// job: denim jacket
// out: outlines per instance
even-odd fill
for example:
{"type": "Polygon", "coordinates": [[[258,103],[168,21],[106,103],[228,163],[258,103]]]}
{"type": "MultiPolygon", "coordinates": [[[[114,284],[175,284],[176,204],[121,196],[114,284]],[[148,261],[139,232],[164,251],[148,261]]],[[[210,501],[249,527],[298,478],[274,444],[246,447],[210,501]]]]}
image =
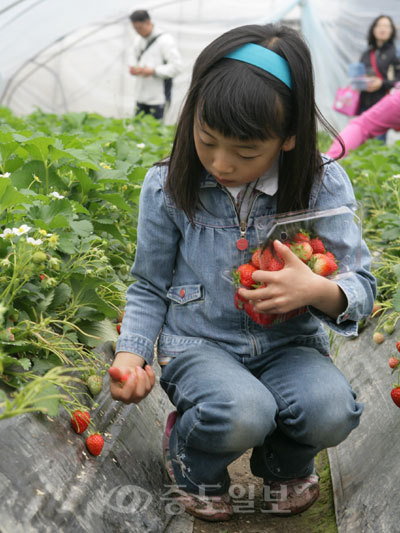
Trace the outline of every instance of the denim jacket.
{"type": "MultiPolygon", "coordinates": [[[[192,225],[182,210],[177,208],[165,189],[167,166],[155,166],[149,170],[144,181],[140,198],[136,256],[131,272],[136,280],[128,289],[125,313],[116,351],[125,351],[141,355],[150,365],[153,359],[154,345],[158,336],[158,356],[161,363],[193,345],[212,341],[240,356],[256,356],[287,343],[313,347],[325,355],[329,354],[329,336],[324,325],[345,336],[357,335],[357,322],[371,313],[376,291],[375,279],[370,272],[370,255],[365,242],[361,241],[361,250],[356,244],[361,240],[356,226],[344,229],[333,225],[328,237],[354,257],[354,270],[344,277],[338,277],[337,281],[347,298],[347,308],[335,321],[313,307],[308,307],[306,313],[267,328],[259,325],[234,306],[234,286],[222,273],[249,260],[249,251],[257,247],[256,225],[261,218],[276,213],[276,194],[272,196],[259,192],[254,201],[247,220],[246,235],[249,245],[248,250],[240,251],[235,244],[241,236],[238,218],[232,197],[210,174],[204,173],[200,191],[201,202],[192,225]]],[[[351,183],[346,173],[338,163],[332,162],[324,166],[323,178],[315,183],[310,196],[310,208],[322,210],[346,206],[355,209],[356,203],[351,183]]]]}

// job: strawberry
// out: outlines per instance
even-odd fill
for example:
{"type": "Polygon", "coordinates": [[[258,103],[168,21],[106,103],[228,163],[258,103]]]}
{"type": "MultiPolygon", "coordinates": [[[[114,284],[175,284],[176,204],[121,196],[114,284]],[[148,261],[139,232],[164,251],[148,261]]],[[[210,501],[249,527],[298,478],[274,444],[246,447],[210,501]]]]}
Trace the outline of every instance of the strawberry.
{"type": "Polygon", "coordinates": [[[122,385],[127,381],[130,376],[130,373],[129,372],[121,376],[120,381],[120,382],[122,385]]]}
{"type": "Polygon", "coordinates": [[[121,330],[121,323],[118,323],[116,326],[117,333],[120,334],[121,330]]]}
{"type": "Polygon", "coordinates": [[[313,250],[313,253],[325,253],[325,247],[321,240],[318,238],[314,238],[312,239],[311,239],[310,243],[313,250]]]}
{"type": "Polygon", "coordinates": [[[89,426],[90,420],[90,416],[89,412],[86,411],[74,410],[71,417],[71,424],[75,432],[79,434],[83,433],[87,428],[89,426]]]}
{"type": "Polygon", "coordinates": [[[244,308],[244,304],[248,301],[240,295],[238,291],[239,290],[236,290],[234,298],[234,303],[236,308],[240,310],[243,310],[244,308]]]}
{"type": "Polygon", "coordinates": [[[305,241],[304,241],[296,243],[292,243],[290,244],[290,248],[294,254],[298,257],[304,262],[308,262],[310,259],[313,253],[313,251],[312,247],[310,243],[305,241]]]}
{"type": "Polygon", "coordinates": [[[245,311],[251,319],[260,325],[265,327],[270,325],[274,322],[276,315],[264,313],[257,312],[254,308],[254,304],[247,300],[244,307],[245,311]]]}
{"type": "Polygon", "coordinates": [[[399,407],[400,407],[400,386],[395,386],[391,391],[391,397],[394,403],[399,407]]]}
{"type": "Polygon", "coordinates": [[[371,315],[373,316],[377,316],[382,310],[382,305],[380,303],[376,302],[374,302],[374,303],[371,315]]]}
{"type": "Polygon", "coordinates": [[[41,251],[37,251],[32,255],[31,259],[34,264],[42,264],[45,260],[46,262],[47,254],[41,251]]]}
{"type": "Polygon", "coordinates": [[[313,255],[310,260],[308,264],[313,271],[315,273],[322,276],[328,276],[335,272],[338,268],[336,262],[325,254],[318,254],[313,255]]]}
{"type": "Polygon", "coordinates": [[[102,435],[98,433],[94,433],[86,438],[86,446],[88,450],[92,455],[97,456],[101,453],[104,443],[104,439],[102,435]]]}
{"type": "Polygon", "coordinates": [[[244,287],[248,288],[252,288],[255,283],[252,277],[253,272],[257,271],[256,267],[249,263],[247,263],[239,266],[234,274],[235,284],[240,284],[244,287]]]}
{"type": "Polygon", "coordinates": [[[90,391],[93,396],[96,396],[102,391],[103,383],[102,377],[98,375],[90,375],[87,381],[87,385],[90,391]]]}
{"type": "Polygon", "coordinates": [[[388,363],[390,368],[394,369],[399,365],[400,361],[397,357],[392,356],[391,358],[390,356],[388,363]]]}
{"type": "Polygon", "coordinates": [[[282,259],[277,255],[271,247],[267,247],[262,253],[260,257],[260,267],[262,270],[273,271],[278,271],[284,268],[284,263],[282,259]]]}
{"type": "Polygon", "coordinates": [[[326,256],[330,258],[334,261],[336,262],[336,259],[333,253],[328,251],[328,252],[325,253],[326,256]]]}
{"type": "Polygon", "coordinates": [[[380,332],[375,332],[373,335],[373,339],[375,343],[379,344],[383,343],[385,339],[383,334],[380,332]]]}
{"type": "Polygon", "coordinates": [[[260,269],[260,257],[261,251],[258,247],[252,255],[251,262],[257,269],[260,269]]]}
{"type": "Polygon", "coordinates": [[[304,242],[310,242],[310,238],[308,233],[302,230],[301,230],[293,236],[293,241],[297,243],[304,242]]]}
{"type": "Polygon", "coordinates": [[[393,321],[392,320],[388,320],[383,324],[383,328],[386,334],[390,335],[394,332],[395,328],[395,325],[393,321]]]}
{"type": "Polygon", "coordinates": [[[396,348],[400,353],[400,341],[397,341],[396,344],[396,348]]]}
{"type": "Polygon", "coordinates": [[[111,378],[116,381],[120,381],[121,377],[121,372],[118,368],[114,367],[110,367],[108,370],[108,372],[111,378]]]}

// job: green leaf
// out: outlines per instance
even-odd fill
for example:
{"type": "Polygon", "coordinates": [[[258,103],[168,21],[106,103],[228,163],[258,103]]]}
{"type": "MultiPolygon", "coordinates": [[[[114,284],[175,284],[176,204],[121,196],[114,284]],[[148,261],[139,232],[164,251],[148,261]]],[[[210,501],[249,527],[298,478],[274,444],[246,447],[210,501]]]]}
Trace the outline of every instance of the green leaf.
{"type": "Polygon", "coordinates": [[[36,137],[31,139],[24,143],[24,148],[29,152],[33,159],[44,161],[46,161],[48,156],[49,150],[49,146],[55,144],[55,138],[49,137],[36,137]]]}
{"type": "Polygon", "coordinates": [[[393,297],[392,302],[393,308],[396,312],[400,312],[400,288],[398,287],[393,297]]]}
{"type": "Polygon", "coordinates": [[[120,194],[116,193],[104,194],[104,192],[101,196],[102,199],[107,201],[113,205],[114,205],[120,209],[126,211],[130,211],[132,207],[128,205],[125,201],[120,194]]]}
{"type": "Polygon", "coordinates": [[[52,384],[47,384],[41,389],[37,395],[33,404],[38,410],[44,410],[48,416],[57,416],[59,412],[59,407],[60,403],[59,398],[46,399],[47,396],[51,396],[56,395],[61,396],[56,386],[52,384]]]}
{"type": "Polygon", "coordinates": [[[92,234],[93,232],[93,224],[88,220],[80,220],[78,221],[70,221],[70,226],[73,231],[78,235],[82,237],[86,237],[92,234]]]}
{"type": "Polygon", "coordinates": [[[114,323],[107,319],[97,323],[89,322],[81,323],[80,328],[87,334],[78,333],[79,341],[89,346],[96,347],[103,343],[107,341],[116,341],[118,337],[117,331],[114,323]],[[88,334],[93,335],[100,338],[96,339],[87,335],[88,334]]]}
{"type": "Polygon", "coordinates": [[[66,254],[71,255],[75,253],[79,240],[78,236],[71,232],[65,232],[60,234],[58,244],[58,249],[66,254]]]}
{"type": "Polygon", "coordinates": [[[51,309],[56,309],[67,304],[69,302],[72,292],[71,287],[65,283],[62,283],[55,288],[54,293],[53,299],[50,306],[51,309]]]}
{"type": "Polygon", "coordinates": [[[8,208],[12,207],[26,203],[30,203],[31,199],[26,196],[18,191],[11,185],[10,185],[3,191],[3,195],[0,191],[0,210],[4,210],[8,208]]]}
{"type": "Polygon", "coordinates": [[[400,264],[397,264],[393,266],[393,271],[398,281],[400,282],[400,264]]]}

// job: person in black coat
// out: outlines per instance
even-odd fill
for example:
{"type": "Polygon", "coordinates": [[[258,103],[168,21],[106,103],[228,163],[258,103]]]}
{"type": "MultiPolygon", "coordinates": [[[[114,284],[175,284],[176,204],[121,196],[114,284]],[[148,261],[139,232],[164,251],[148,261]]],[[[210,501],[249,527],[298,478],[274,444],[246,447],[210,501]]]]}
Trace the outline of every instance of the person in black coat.
{"type": "Polygon", "coordinates": [[[384,97],[400,78],[400,60],[397,56],[396,49],[394,42],[396,35],[396,28],[391,17],[384,15],[379,15],[372,23],[369,29],[368,36],[368,49],[364,51],[360,58],[360,62],[364,63],[366,68],[366,75],[369,79],[367,85],[367,90],[361,91],[360,100],[360,108],[359,113],[361,113],[375,104],[384,97]],[[388,72],[391,65],[394,70],[394,79],[388,79],[388,72]]]}

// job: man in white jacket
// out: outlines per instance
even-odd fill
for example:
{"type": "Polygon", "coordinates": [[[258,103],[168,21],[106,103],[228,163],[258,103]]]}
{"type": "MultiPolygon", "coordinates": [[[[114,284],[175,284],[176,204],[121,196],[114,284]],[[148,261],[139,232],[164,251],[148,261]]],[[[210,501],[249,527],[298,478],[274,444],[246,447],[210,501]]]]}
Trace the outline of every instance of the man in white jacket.
{"type": "Polygon", "coordinates": [[[182,70],[182,60],[174,39],[170,34],[162,32],[155,28],[147,11],[143,10],[136,10],[129,16],[133,27],[137,34],[133,47],[133,65],[129,67],[130,74],[137,77],[136,84],[136,94],[137,106],[136,113],[152,114],[155,118],[162,119],[167,101],[164,86],[164,81],[173,79],[182,70]]]}

